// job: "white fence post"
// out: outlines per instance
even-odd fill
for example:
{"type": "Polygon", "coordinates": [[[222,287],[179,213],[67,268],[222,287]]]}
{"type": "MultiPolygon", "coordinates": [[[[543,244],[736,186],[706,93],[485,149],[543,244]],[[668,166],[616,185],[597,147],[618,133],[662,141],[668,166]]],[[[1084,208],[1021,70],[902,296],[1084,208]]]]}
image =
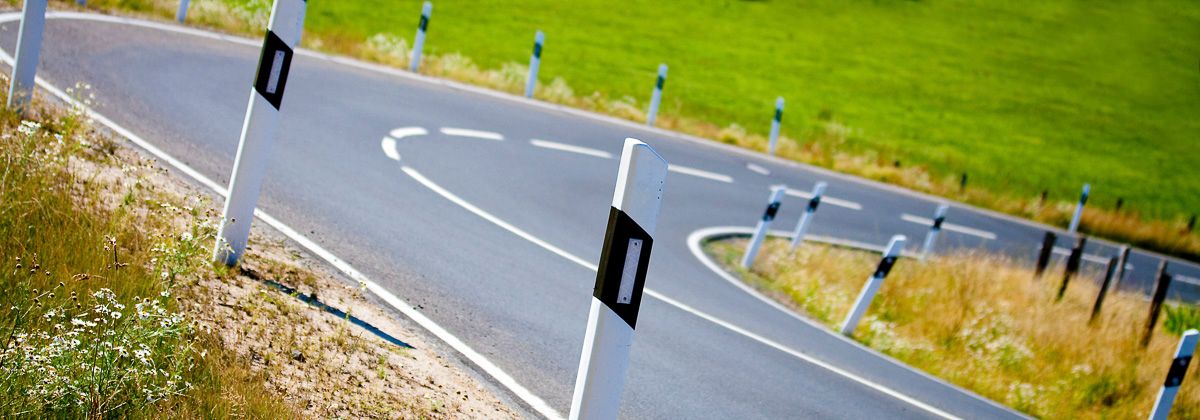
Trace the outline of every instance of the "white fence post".
{"type": "Polygon", "coordinates": [[[775,154],[777,147],[778,138],[780,131],[784,105],[784,97],[777,97],[775,111],[771,126],[769,137],[769,148],[768,152],[771,156],[775,154]]]}
{"type": "Polygon", "coordinates": [[[934,218],[925,239],[920,258],[921,261],[925,261],[933,250],[945,219],[949,206],[943,204],[938,207],[935,212],[934,218]]]}
{"type": "Polygon", "coordinates": [[[669,164],[649,146],[635,139],[626,139],[624,146],[590,309],[581,358],[576,378],[569,419],[616,419],[618,411],[646,275],[669,164]]]}
{"type": "Polygon", "coordinates": [[[811,194],[812,196],[805,211],[800,218],[794,231],[791,242],[791,249],[794,251],[802,242],[812,218],[813,218],[821,200],[823,194],[828,184],[824,182],[817,182],[811,194]]]}
{"type": "Polygon", "coordinates": [[[535,41],[532,54],[531,56],[525,92],[525,97],[532,98],[536,85],[538,72],[540,65],[540,57],[542,52],[544,41],[544,34],[541,30],[537,30],[535,37],[535,41]]]}
{"type": "Polygon", "coordinates": [[[1197,344],[1200,333],[1195,328],[1184,332],[1176,351],[1163,386],[1158,393],[1155,404],[1149,417],[1152,420],[1166,420],[1168,416],[1186,373],[1197,344]]]}
{"type": "Polygon", "coordinates": [[[901,252],[906,239],[904,235],[895,235],[891,239],[873,275],[869,278],[844,322],[840,332],[845,335],[851,335],[870,305],[882,284],[901,252]]]}
{"type": "Polygon", "coordinates": [[[787,189],[786,186],[778,185],[772,187],[768,205],[762,217],[758,222],[756,229],[748,245],[741,263],[743,268],[750,268],[768,232],[770,225],[774,219],[781,205],[781,201],[787,189]]]}
{"type": "Polygon", "coordinates": [[[225,204],[218,237],[214,252],[214,259],[231,266],[238,262],[246,246],[254,212],[279,122],[280,110],[295,46],[300,42],[306,8],[306,0],[275,0],[263,45],[254,84],[251,90],[225,204]]]}
{"type": "Polygon", "coordinates": [[[187,14],[189,4],[189,0],[180,0],[178,9],[176,15],[176,20],[181,23],[185,22],[187,14]]]}
{"type": "Polygon", "coordinates": [[[7,104],[8,108],[23,114],[32,100],[44,29],[47,0],[25,0],[22,11],[14,63],[10,82],[10,86],[7,104]]]}
{"type": "Polygon", "coordinates": [[[410,71],[414,72],[418,72],[427,29],[433,6],[431,2],[427,1],[423,3],[422,12],[413,45],[410,62],[410,71]]]}
{"type": "Polygon", "coordinates": [[[653,91],[651,100],[647,116],[647,126],[654,126],[659,107],[660,107],[662,94],[668,69],[667,64],[660,64],[656,81],[655,87],[653,91]]]}
{"type": "Polygon", "coordinates": [[[1081,219],[1084,207],[1088,198],[1090,191],[1090,184],[1084,184],[1082,192],[1072,219],[1069,225],[1068,231],[1071,233],[1076,233],[1078,229],[1081,219]]]}

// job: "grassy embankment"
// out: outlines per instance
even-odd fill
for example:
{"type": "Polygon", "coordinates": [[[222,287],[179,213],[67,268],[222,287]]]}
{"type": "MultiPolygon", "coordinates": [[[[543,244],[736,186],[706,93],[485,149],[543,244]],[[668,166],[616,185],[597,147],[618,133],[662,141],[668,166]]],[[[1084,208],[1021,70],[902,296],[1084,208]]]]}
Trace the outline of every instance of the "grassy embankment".
{"type": "MultiPolygon", "coordinates": [[[[852,338],[926,372],[1026,413],[1043,418],[1146,418],[1161,386],[1182,330],[1198,327],[1195,307],[1173,308],[1163,315],[1149,348],[1139,346],[1149,304],[1138,295],[1110,292],[1099,317],[1089,326],[1089,318],[1098,287],[1089,280],[1075,279],[1061,302],[1054,301],[1061,274],[1051,270],[1041,281],[1034,281],[1032,271],[1009,260],[993,256],[967,253],[944,256],[925,264],[905,258],[897,262],[852,338]]],[[[864,283],[878,263],[878,254],[808,243],[793,255],[786,240],[769,239],[751,271],[739,268],[746,239],[712,241],[705,246],[710,256],[766,295],[834,329],[838,329],[864,283]]],[[[1173,411],[1174,418],[1200,417],[1200,382],[1194,367],[1188,374],[1173,411]]]]}
{"type": "Polygon", "coordinates": [[[82,110],[38,109],[30,121],[0,107],[0,346],[0,417],[7,418],[414,418],[515,418],[514,414],[477,382],[442,359],[422,339],[405,331],[390,316],[366,301],[358,288],[347,286],[271,236],[256,229],[243,264],[235,270],[209,264],[216,220],[212,204],[154,164],[90,128],[82,110]],[[259,282],[264,278],[290,286],[336,307],[416,346],[405,350],[259,282]]]}
{"type": "MultiPolygon", "coordinates": [[[[1197,260],[1200,256],[1200,233],[1183,231],[1184,219],[1200,210],[1200,170],[1184,157],[1195,155],[1192,143],[1200,131],[1200,77],[1193,63],[1199,47],[1188,40],[1200,37],[1200,7],[1185,1],[1098,4],[1083,1],[1006,3],[1002,2],[634,2],[618,6],[595,0],[565,2],[541,1],[435,2],[423,72],[512,92],[521,92],[533,32],[540,28],[548,34],[538,98],[641,121],[658,62],[671,65],[661,126],[762,151],[775,96],[787,97],[781,156],[960,200],[1065,227],[1081,184],[1089,182],[1096,188],[1082,224],[1082,231],[1197,260]],[[960,174],[968,175],[968,188],[959,189],[960,174]]],[[[304,43],[308,47],[401,66],[407,63],[408,47],[420,6],[418,1],[378,2],[355,0],[310,3],[304,43]]],[[[192,2],[192,23],[257,36],[266,21],[270,3],[265,0],[199,0],[192,2]]],[[[173,17],[176,0],[92,0],[89,6],[173,17]]]]}

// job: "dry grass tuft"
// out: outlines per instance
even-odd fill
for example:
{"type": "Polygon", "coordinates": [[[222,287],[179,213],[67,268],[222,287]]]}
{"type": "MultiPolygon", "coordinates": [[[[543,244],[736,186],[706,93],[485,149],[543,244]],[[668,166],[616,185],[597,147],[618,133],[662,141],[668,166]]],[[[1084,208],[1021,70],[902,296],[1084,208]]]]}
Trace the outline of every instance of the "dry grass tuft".
{"type": "MultiPolygon", "coordinates": [[[[1147,416],[1179,339],[1160,326],[1148,348],[1142,349],[1139,343],[1149,304],[1142,297],[1127,293],[1110,293],[1100,317],[1090,326],[1088,321],[1098,286],[1087,280],[1075,279],[1061,303],[1054,300],[1061,274],[1051,270],[1041,281],[1034,281],[1031,270],[1009,259],[977,253],[947,255],[925,264],[906,259],[898,261],[853,338],[913,366],[1029,414],[1049,418],[1131,418],[1147,416]]],[[[706,246],[709,254],[755,287],[787,305],[834,328],[838,327],[878,260],[877,254],[820,245],[806,245],[792,256],[786,240],[768,240],[752,271],[737,269],[745,239],[714,241],[706,246]]],[[[1200,384],[1192,368],[1172,411],[1177,418],[1200,417],[1200,384]]]]}

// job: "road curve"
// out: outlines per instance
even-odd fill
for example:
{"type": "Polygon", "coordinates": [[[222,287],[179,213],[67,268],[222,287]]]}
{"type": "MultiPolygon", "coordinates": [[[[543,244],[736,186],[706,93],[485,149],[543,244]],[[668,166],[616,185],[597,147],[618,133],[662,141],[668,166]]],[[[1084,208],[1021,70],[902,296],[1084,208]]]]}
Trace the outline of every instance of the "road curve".
{"type": "MultiPolygon", "coordinates": [[[[829,197],[811,229],[816,234],[879,245],[896,232],[920,238],[926,228],[917,222],[931,213],[938,202],[919,194],[689,139],[678,135],[497,94],[301,53],[294,63],[283,108],[282,127],[259,206],[341,258],[471,346],[559,414],[567,412],[576,367],[621,144],[626,136],[645,140],[672,163],[647,284],[652,292],[642,311],[621,413],[631,418],[928,418],[932,417],[1009,418],[1019,414],[903,366],[758,300],[705,267],[688,252],[687,236],[707,226],[752,225],[765,203],[769,185],[784,184],[805,191],[816,181],[829,181],[829,197]]],[[[247,42],[102,20],[94,15],[67,14],[49,18],[39,75],[56,87],[88,82],[99,101],[95,110],[216,182],[227,184],[258,51],[247,42]]],[[[979,247],[1016,256],[1031,256],[1044,228],[956,204],[947,219],[963,229],[944,232],[944,247],[979,247]]],[[[1130,262],[1135,268],[1122,287],[1146,289],[1157,258],[1139,251],[1130,262]]],[[[802,197],[788,198],[775,225],[785,229],[800,216],[802,197]]],[[[0,25],[0,48],[13,52],[17,25],[11,18],[0,25]]],[[[1173,295],[1194,301],[1195,284],[1178,283],[1173,295]]],[[[1089,254],[1111,255],[1111,244],[1093,243],[1089,254]]],[[[1188,278],[1200,278],[1194,265],[1175,264],[1188,278]]]]}

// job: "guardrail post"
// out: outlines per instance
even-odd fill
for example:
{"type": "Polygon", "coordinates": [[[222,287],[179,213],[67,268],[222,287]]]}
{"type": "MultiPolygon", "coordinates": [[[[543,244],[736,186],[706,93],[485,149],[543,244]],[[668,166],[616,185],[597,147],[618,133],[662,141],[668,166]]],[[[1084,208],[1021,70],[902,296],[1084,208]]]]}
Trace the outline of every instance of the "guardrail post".
{"type": "Polygon", "coordinates": [[[758,223],[741,262],[742,267],[748,269],[751,267],[760,247],[768,233],[769,227],[774,219],[781,205],[781,201],[786,190],[786,186],[772,186],[768,205],[758,223]]]}
{"type": "Polygon", "coordinates": [[[1130,247],[1126,245],[1122,245],[1119,250],[1117,255],[1119,260],[1116,274],[1115,275],[1112,290],[1118,290],[1127,270],[1128,259],[1131,251],[1130,247]]]}
{"type": "Polygon", "coordinates": [[[1200,337],[1200,333],[1193,328],[1183,333],[1171,364],[1165,381],[1157,396],[1156,400],[1149,418],[1151,420],[1166,420],[1186,374],[1200,337]]]}
{"type": "Polygon", "coordinates": [[[841,328],[841,334],[850,336],[870,305],[886,277],[899,257],[906,239],[904,235],[895,235],[891,239],[876,269],[860,293],[841,328]]]}
{"type": "Polygon", "coordinates": [[[773,117],[769,135],[769,145],[768,152],[770,155],[774,155],[777,149],[778,138],[780,133],[783,111],[785,102],[783,97],[777,97],[774,116],[773,117]]]}
{"type": "Polygon", "coordinates": [[[801,244],[811,222],[820,203],[823,194],[828,184],[824,182],[817,182],[814,187],[811,194],[812,196],[793,233],[791,243],[791,250],[793,251],[801,244]]]}
{"type": "Polygon", "coordinates": [[[180,0],[178,8],[176,15],[176,20],[181,23],[185,22],[189,5],[189,0],[180,0]]]}
{"type": "Polygon", "coordinates": [[[32,100],[36,78],[36,72],[39,59],[44,30],[47,0],[25,0],[22,11],[13,68],[10,80],[10,86],[7,104],[8,108],[20,114],[24,114],[32,100]]]}
{"type": "Polygon", "coordinates": [[[1173,277],[1168,271],[1168,263],[1165,259],[1161,261],[1156,274],[1156,285],[1151,300],[1148,318],[1146,324],[1142,340],[1142,347],[1148,346],[1153,334],[1161,309],[1162,304],[1165,300],[1173,277]]]}
{"type": "Polygon", "coordinates": [[[529,71],[525,91],[525,97],[532,98],[536,86],[540,62],[540,57],[542,52],[544,41],[544,33],[539,29],[535,35],[535,40],[529,66],[529,71]]]}
{"type": "Polygon", "coordinates": [[[410,63],[410,71],[416,73],[419,69],[422,51],[433,6],[431,2],[425,1],[423,4],[422,11],[415,37],[411,54],[410,63]]]}
{"type": "Polygon", "coordinates": [[[251,91],[237,151],[214,254],[214,259],[231,266],[238,262],[246,246],[255,208],[271,151],[271,146],[278,130],[280,110],[294,50],[301,38],[307,2],[303,0],[275,0],[262,48],[256,76],[251,91]]]}
{"type": "Polygon", "coordinates": [[[1094,322],[1100,312],[1108,290],[1113,279],[1119,263],[1119,256],[1112,256],[1109,261],[1103,281],[1095,302],[1089,319],[1089,323],[1094,322]]]}
{"type": "Polygon", "coordinates": [[[646,144],[634,139],[627,139],[624,146],[595,285],[570,411],[569,419],[613,419],[617,416],[645,281],[668,166],[667,162],[646,144]]]}
{"type": "Polygon", "coordinates": [[[936,209],[933,221],[925,239],[924,244],[920,258],[921,261],[925,261],[933,249],[945,219],[949,206],[944,204],[936,209]]]}
{"type": "Polygon", "coordinates": [[[1078,230],[1084,207],[1087,201],[1090,191],[1090,184],[1084,184],[1080,198],[1068,229],[1069,233],[1076,233],[1078,230]]]}
{"type": "Polygon", "coordinates": [[[1040,279],[1043,275],[1050,262],[1053,253],[1053,249],[1056,243],[1057,235],[1051,231],[1047,231],[1044,236],[1035,268],[1035,279],[1040,279]]]}
{"type": "Polygon", "coordinates": [[[1070,281],[1077,273],[1081,265],[1084,250],[1087,240],[1085,236],[1080,235],[1076,238],[1076,242],[1067,260],[1063,278],[1056,300],[1061,300],[1063,297],[1070,281]]]}
{"type": "Polygon", "coordinates": [[[668,68],[667,64],[660,64],[654,89],[652,95],[647,117],[647,126],[654,126],[658,110],[661,104],[662,92],[665,84],[668,68]]]}

